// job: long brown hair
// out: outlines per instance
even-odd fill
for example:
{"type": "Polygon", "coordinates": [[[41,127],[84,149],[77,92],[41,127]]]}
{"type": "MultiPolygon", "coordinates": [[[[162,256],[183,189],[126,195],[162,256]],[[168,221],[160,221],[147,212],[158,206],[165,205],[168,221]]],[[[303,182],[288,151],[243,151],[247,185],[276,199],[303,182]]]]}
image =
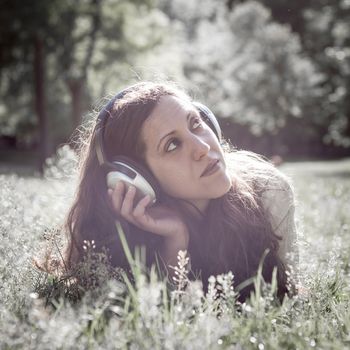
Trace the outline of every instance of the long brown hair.
{"type": "MultiPolygon", "coordinates": [[[[279,294],[283,295],[286,291],[286,277],[285,268],[277,253],[280,238],[274,234],[259,197],[264,188],[264,183],[275,173],[271,165],[251,153],[236,151],[226,143],[224,150],[232,168],[233,185],[229,192],[217,199],[211,201],[205,216],[200,220],[193,216],[193,212],[186,211],[182,201],[165,196],[164,200],[182,213],[190,230],[190,241],[188,249],[194,274],[200,273],[206,289],[208,276],[233,271],[236,286],[255,274],[265,251],[269,251],[264,264],[263,275],[267,281],[271,281],[273,269],[277,266],[279,294]]],[[[80,181],[75,200],[68,214],[65,227],[69,240],[66,253],[66,266],[71,268],[83,259],[85,252],[83,248],[84,242],[94,240],[97,250],[107,249],[112,265],[128,269],[128,265],[115,225],[116,216],[109,204],[104,170],[99,165],[96,154],[96,129],[100,125],[94,125],[87,129],[88,136],[81,151],[81,160],[80,181]]],[[[143,124],[157,104],[160,98],[165,95],[171,95],[190,100],[189,96],[171,84],[146,82],[139,84],[115,103],[104,129],[104,147],[109,160],[118,155],[124,155],[146,166],[143,153],[145,148],[139,136],[143,124]]],[[[162,244],[162,237],[139,229],[125,221],[121,220],[131,251],[137,246],[145,246],[147,251],[147,266],[153,264],[162,244]]],[[[249,293],[251,289],[247,288],[240,293],[243,300],[249,293]]]]}

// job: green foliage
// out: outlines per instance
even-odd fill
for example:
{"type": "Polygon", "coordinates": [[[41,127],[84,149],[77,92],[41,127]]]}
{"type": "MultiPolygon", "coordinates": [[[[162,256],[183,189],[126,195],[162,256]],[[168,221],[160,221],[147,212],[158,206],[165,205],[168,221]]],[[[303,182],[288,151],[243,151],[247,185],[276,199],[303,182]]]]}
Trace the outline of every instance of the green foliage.
{"type": "Polygon", "coordinates": [[[140,61],[139,57],[146,54],[163,40],[162,31],[166,25],[164,15],[154,8],[153,1],[147,0],[122,1],[116,0],[64,1],[37,1],[33,4],[23,4],[17,1],[4,1],[0,3],[2,26],[0,30],[0,46],[2,53],[0,59],[0,94],[2,101],[0,105],[0,118],[1,134],[16,135],[20,145],[27,147],[35,146],[39,142],[37,133],[38,123],[35,108],[34,74],[33,70],[34,58],[34,42],[37,37],[42,38],[44,49],[44,60],[46,101],[44,101],[48,116],[49,137],[53,146],[66,141],[74,128],[81,120],[81,115],[91,108],[91,103],[107,93],[115,90],[136,76],[132,67],[140,61]]]}
{"type": "MultiPolygon", "coordinates": [[[[184,24],[187,32],[186,53],[184,60],[184,69],[186,73],[187,83],[192,89],[197,89],[199,85],[206,101],[220,117],[230,118],[241,124],[249,124],[254,133],[273,132],[284,127],[288,118],[300,118],[308,116],[311,107],[317,95],[316,85],[320,79],[320,75],[316,71],[311,61],[302,56],[302,50],[298,37],[287,27],[273,22],[269,11],[257,2],[250,1],[236,6],[231,13],[227,13],[224,4],[217,2],[217,6],[207,6],[205,14],[201,13],[200,19],[196,11],[191,12],[191,5],[187,5],[183,10],[187,10],[187,17],[178,14],[178,19],[184,18],[184,24]],[[193,25],[188,27],[189,16],[193,25]]],[[[175,1],[173,6],[179,8],[179,3],[175,1]]]]}
{"type": "Polygon", "coordinates": [[[94,253],[94,242],[86,242],[87,258],[79,268],[80,287],[68,278],[64,279],[35,270],[31,262],[33,256],[40,256],[48,240],[54,239],[57,243],[52,252],[60,260],[61,240],[57,230],[74,192],[75,176],[69,175],[75,167],[75,159],[66,147],[61,150],[58,158],[51,160],[44,181],[37,178],[20,178],[13,175],[1,176],[0,233],[2,239],[0,269],[1,273],[0,304],[0,348],[5,349],[107,349],[148,348],[163,349],[310,349],[314,348],[341,349],[349,347],[350,322],[349,313],[350,300],[349,279],[349,220],[350,170],[349,160],[337,162],[285,164],[281,170],[293,177],[296,191],[298,226],[300,234],[300,281],[303,287],[299,295],[285,299],[281,305],[275,300],[276,286],[264,283],[259,274],[255,279],[256,291],[244,305],[237,302],[237,291],[232,288],[233,274],[210,276],[208,292],[204,294],[201,282],[187,280],[188,260],[185,252],[180,253],[173,287],[160,278],[154,269],[147,271],[141,268],[143,252],[138,250],[133,261],[133,281],[121,271],[109,270],[105,254],[94,253]]]}
{"type": "Polygon", "coordinates": [[[305,42],[305,48],[316,64],[324,73],[324,79],[322,82],[322,102],[320,110],[321,115],[329,121],[328,135],[325,140],[331,142],[348,147],[350,146],[350,106],[349,102],[350,94],[350,28],[349,24],[350,18],[350,3],[346,0],[336,2],[328,1],[324,1],[322,8],[320,9],[315,1],[310,2],[312,5],[304,10],[305,26],[304,40],[305,42]]]}
{"type": "Polygon", "coordinates": [[[289,144],[296,137],[303,142],[305,154],[309,143],[319,147],[322,142],[345,147],[349,146],[349,18],[349,1],[312,0],[293,2],[283,0],[232,1],[138,0],[128,1],[122,0],[36,1],[31,5],[17,1],[1,1],[0,58],[0,119],[1,135],[16,135],[19,147],[33,147],[39,143],[37,115],[34,109],[33,70],[33,39],[41,37],[44,44],[48,125],[51,149],[68,139],[73,129],[81,120],[81,116],[94,105],[102,104],[101,97],[114,92],[136,80],[145,79],[160,80],[172,79],[189,89],[199,99],[210,105],[219,117],[228,118],[235,125],[243,125],[240,130],[250,127],[253,134],[281,135],[276,137],[276,150],[292,148],[289,144]]]}
{"type": "Polygon", "coordinates": [[[325,142],[349,147],[350,129],[349,110],[349,80],[350,68],[349,64],[350,46],[350,28],[349,24],[350,16],[350,5],[348,0],[333,1],[329,0],[304,0],[291,3],[285,0],[260,0],[264,5],[272,10],[273,16],[277,21],[291,25],[293,31],[299,34],[305,54],[312,60],[318,71],[322,72],[323,78],[319,83],[320,93],[319,103],[314,105],[314,123],[324,125],[326,129],[325,142]]]}
{"type": "Polygon", "coordinates": [[[122,280],[122,270],[110,266],[106,252],[102,252],[98,253],[94,251],[95,246],[93,241],[91,242],[85,242],[84,249],[87,251],[83,261],[76,266],[73,270],[68,271],[59,264],[64,260],[60,251],[59,258],[51,261],[51,265],[55,263],[57,264],[56,268],[51,266],[54,269],[50,272],[46,271],[41,272],[37,271],[37,276],[34,278],[33,285],[34,298],[42,298],[45,302],[46,306],[50,305],[56,307],[59,303],[61,298],[73,303],[80,301],[84,295],[89,292],[91,296],[95,295],[97,288],[101,288],[111,280],[118,281],[122,280]]]}

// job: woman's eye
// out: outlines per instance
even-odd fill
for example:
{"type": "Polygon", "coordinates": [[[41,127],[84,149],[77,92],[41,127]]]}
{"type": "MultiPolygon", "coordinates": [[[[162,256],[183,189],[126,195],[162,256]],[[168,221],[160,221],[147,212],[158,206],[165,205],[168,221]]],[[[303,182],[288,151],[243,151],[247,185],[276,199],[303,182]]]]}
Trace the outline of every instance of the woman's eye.
{"type": "Polygon", "coordinates": [[[167,152],[170,152],[174,150],[178,147],[179,143],[179,141],[175,139],[174,139],[170,141],[167,146],[166,149],[167,152]]]}
{"type": "Polygon", "coordinates": [[[192,126],[195,130],[196,129],[202,126],[202,120],[200,119],[195,119],[192,126]]]}
{"type": "MultiPolygon", "coordinates": [[[[169,152],[173,151],[178,148],[178,146],[182,143],[177,139],[171,139],[167,144],[164,151],[169,152]]],[[[192,124],[192,129],[196,130],[197,129],[202,127],[202,123],[203,123],[202,119],[198,118],[194,119],[194,120],[192,124]]]]}

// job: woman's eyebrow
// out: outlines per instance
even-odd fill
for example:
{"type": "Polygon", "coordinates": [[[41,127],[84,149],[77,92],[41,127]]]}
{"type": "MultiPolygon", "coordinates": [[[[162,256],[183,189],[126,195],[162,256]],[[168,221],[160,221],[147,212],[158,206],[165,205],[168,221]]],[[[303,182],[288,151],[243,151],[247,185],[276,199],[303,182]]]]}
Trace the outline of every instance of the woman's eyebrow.
{"type": "MultiPolygon", "coordinates": [[[[172,131],[163,136],[160,140],[158,144],[157,149],[159,152],[159,148],[161,144],[163,139],[164,139],[168,136],[173,134],[177,131],[175,130],[172,131]]],[[[192,114],[192,112],[189,112],[186,117],[187,123],[190,118],[192,114]]]]}

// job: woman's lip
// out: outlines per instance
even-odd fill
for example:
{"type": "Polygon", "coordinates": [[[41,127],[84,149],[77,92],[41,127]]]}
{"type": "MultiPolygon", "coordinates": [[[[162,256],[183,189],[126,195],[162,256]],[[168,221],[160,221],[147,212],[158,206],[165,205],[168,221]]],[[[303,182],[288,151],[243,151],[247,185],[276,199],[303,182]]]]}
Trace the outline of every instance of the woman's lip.
{"type": "Polygon", "coordinates": [[[203,177],[208,176],[216,172],[219,168],[219,160],[215,160],[211,162],[203,172],[200,177],[203,177]]]}

